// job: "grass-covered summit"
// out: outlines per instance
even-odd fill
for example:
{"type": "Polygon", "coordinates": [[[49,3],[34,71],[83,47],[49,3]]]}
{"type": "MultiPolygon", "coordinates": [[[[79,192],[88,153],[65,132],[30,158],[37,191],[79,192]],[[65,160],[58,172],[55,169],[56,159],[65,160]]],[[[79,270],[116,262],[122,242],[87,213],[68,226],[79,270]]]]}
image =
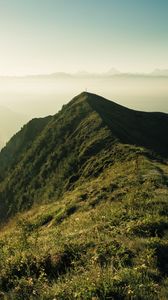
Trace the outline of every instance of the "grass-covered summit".
{"type": "Polygon", "coordinates": [[[70,102],[55,116],[30,122],[10,141],[0,154],[0,161],[5,162],[0,167],[1,176],[0,191],[1,221],[7,221],[1,226],[0,237],[0,290],[2,299],[28,300],[33,299],[83,300],[110,299],[140,299],[145,300],[168,299],[168,244],[167,240],[168,220],[168,166],[167,161],[168,151],[167,144],[168,118],[167,114],[138,112],[126,108],[93,94],[87,93],[82,93],[70,102]]]}
{"type": "Polygon", "coordinates": [[[14,136],[0,154],[0,213],[1,219],[5,218],[18,212],[31,207],[34,203],[41,203],[53,201],[65,192],[71,190],[76,186],[85,181],[89,180],[91,176],[97,176],[103,169],[117,161],[129,157],[131,150],[125,150],[125,145],[146,147],[151,153],[168,157],[168,142],[167,138],[168,130],[168,115],[160,113],[147,113],[134,111],[121,106],[96,95],[84,92],[76,97],[66,105],[55,116],[33,120],[23,127],[21,131],[14,136]]]}

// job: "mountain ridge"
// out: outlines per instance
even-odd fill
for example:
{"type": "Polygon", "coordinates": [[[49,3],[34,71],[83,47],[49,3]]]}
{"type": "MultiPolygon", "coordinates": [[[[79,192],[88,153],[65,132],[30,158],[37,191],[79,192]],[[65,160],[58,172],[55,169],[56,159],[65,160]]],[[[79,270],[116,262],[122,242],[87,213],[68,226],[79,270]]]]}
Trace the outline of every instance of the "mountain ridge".
{"type": "MultiPolygon", "coordinates": [[[[4,150],[8,155],[15,156],[15,160],[6,165],[6,171],[1,172],[0,195],[0,297],[7,299],[32,300],[43,299],[47,300],[60,299],[74,300],[91,299],[137,299],[150,300],[167,299],[168,265],[168,243],[167,239],[168,221],[168,159],[152,150],[158,141],[151,144],[151,150],[133,143],[136,136],[132,131],[132,123],[138,115],[144,126],[151,124],[159,125],[159,130],[163,129],[157,115],[147,118],[148,114],[133,112],[108,101],[96,95],[83,93],[74,98],[56,115],[44,119],[36,119],[25,125],[19,133],[15,135],[4,150]],[[120,141],[125,138],[130,139],[130,144],[120,141]]],[[[137,131],[139,142],[145,143],[147,139],[141,138],[141,132],[137,131]]],[[[135,129],[140,130],[141,123],[138,119],[135,129]]],[[[145,137],[150,133],[150,125],[145,137]]]]}
{"type": "Polygon", "coordinates": [[[52,117],[37,120],[40,124],[42,121],[43,125],[38,125],[41,129],[36,131],[31,139],[26,136],[26,141],[22,141],[23,130],[32,131],[29,127],[33,121],[28,123],[28,125],[10,141],[0,154],[0,161],[3,161],[6,154],[6,166],[0,166],[0,205],[4,208],[0,210],[0,214],[2,219],[14,214],[21,210],[27,209],[36,203],[40,203],[54,201],[62,195],[68,190],[87,180],[91,176],[97,176],[106,167],[116,161],[121,161],[130,157],[139,151],[157,159],[162,157],[166,159],[168,154],[168,142],[165,138],[165,131],[168,127],[168,115],[157,113],[147,113],[134,111],[94,94],[84,92],[74,98],[67,104],[63,106],[62,110],[52,117]],[[15,144],[18,145],[18,155],[16,153],[15,144]],[[144,150],[138,150],[138,147],[144,148],[144,150]],[[17,157],[11,161],[10,157],[17,157]]]}

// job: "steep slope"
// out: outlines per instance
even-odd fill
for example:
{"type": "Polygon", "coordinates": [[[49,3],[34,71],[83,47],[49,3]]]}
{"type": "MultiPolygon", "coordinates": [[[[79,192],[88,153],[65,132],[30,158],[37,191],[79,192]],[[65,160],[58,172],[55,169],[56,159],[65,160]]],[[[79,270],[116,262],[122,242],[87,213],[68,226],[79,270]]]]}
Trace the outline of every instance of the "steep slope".
{"type": "Polygon", "coordinates": [[[88,98],[89,103],[95,111],[97,111],[102,119],[108,126],[111,130],[114,136],[115,136],[123,143],[141,146],[145,147],[160,155],[164,157],[168,157],[168,114],[157,112],[152,113],[146,112],[135,111],[119,105],[111,101],[102,98],[92,94],[88,98]]]}
{"type": "Polygon", "coordinates": [[[56,299],[75,300],[100,300],[117,299],[154,300],[167,299],[168,291],[168,243],[167,239],[168,221],[168,172],[166,140],[161,137],[158,143],[156,138],[167,132],[167,115],[136,112],[120,106],[93,94],[83,93],[75,98],[56,115],[45,120],[34,120],[24,127],[21,132],[17,134],[0,155],[13,153],[15,160],[7,162],[1,174],[3,178],[0,184],[1,221],[15,214],[20,212],[0,228],[0,298],[4,299],[29,300],[51,300],[56,299]],[[152,127],[159,130],[150,134],[152,127]],[[33,129],[36,123],[37,129],[33,129]]]}
{"type": "Polygon", "coordinates": [[[0,149],[2,149],[4,145],[4,141],[1,135],[0,142],[0,149]]]}
{"type": "MultiPolygon", "coordinates": [[[[72,189],[86,181],[93,176],[97,176],[108,166],[113,164],[117,161],[129,160],[137,150],[134,145],[147,147],[158,154],[166,156],[168,155],[167,139],[164,139],[168,130],[168,117],[166,114],[137,112],[123,107],[96,95],[87,93],[83,93],[76,97],[48,122],[46,118],[47,125],[39,134],[35,134],[31,141],[31,146],[29,149],[22,142],[15,160],[11,162],[12,168],[10,170],[10,160],[8,168],[9,172],[2,181],[0,187],[0,200],[1,206],[0,215],[1,219],[31,207],[33,204],[38,203],[54,201],[67,191],[72,189]]],[[[152,156],[151,151],[143,150],[148,156],[152,156]]],[[[21,133],[12,142],[13,145],[21,133]]],[[[4,152],[1,152],[0,161],[2,156],[4,152]]]]}
{"type": "Polygon", "coordinates": [[[34,141],[51,119],[53,117],[48,117],[44,118],[40,118],[31,120],[28,124],[23,126],[23,127],[19,132],[15,134],[7,144],[6,147],[1,150],[0,157],[0,173],[1,177],[5,177],[5,175],[8,171],[9,170],[18,163],[21,158],[23,152],[27,151],[31,146],[33,141],[34,141]]]}
{"type": "MultiPolygon", "coordinates": [[[[6,143],[15,133],[16,132],[29,120],[29,116],[15,112],[6,107],[0,106],[0,149],[5,146],[6,143]]],[[[2,95],[1,96],[2,98],[2,95]]]]}

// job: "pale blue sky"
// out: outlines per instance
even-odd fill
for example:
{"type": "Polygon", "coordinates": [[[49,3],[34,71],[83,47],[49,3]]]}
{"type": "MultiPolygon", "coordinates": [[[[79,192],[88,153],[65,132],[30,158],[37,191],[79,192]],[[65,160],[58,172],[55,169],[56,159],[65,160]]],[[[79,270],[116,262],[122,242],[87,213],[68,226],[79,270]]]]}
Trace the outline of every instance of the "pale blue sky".
{"type": "Polygon", "coordinates": [[[168,0],[48,0],[0,0],[0,74],[16,75],[40,73],[48,73],[61,71],[66,72],[75,72],[80,70],[84,70],[96,72],[103,72],[113,67],[125,72],[149,72],[156,68],[168,69],[168,0]]]}

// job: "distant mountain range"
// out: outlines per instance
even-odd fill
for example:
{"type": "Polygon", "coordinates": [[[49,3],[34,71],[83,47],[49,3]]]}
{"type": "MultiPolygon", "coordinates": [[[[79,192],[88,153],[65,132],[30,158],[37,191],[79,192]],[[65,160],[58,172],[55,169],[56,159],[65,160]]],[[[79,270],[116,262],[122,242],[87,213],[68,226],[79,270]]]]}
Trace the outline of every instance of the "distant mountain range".
{"type": "Polygon", "coordinates": [[[151,74],[151,75],[156,76],[168,76],[168,69],[155,69],[151,74]]]}
{"type": "Polygon", "coordinates": [[[13,78],[62,78],[60,79],[67,78],[71,78],[75,77],[79,78],[86,77],[102,77],[121,76],[150,76],[167,77],[168,75],[168,69],[156,69],[151,72],[124,72],[120,71],[115,68],[111,68],[106,72],[89,72],[84,70],[73,73],[63,72],[57,72],[46,74],[41,74],[17,76],[0,76],[0,78],[8,78],[6,79],[13,78]]]}

